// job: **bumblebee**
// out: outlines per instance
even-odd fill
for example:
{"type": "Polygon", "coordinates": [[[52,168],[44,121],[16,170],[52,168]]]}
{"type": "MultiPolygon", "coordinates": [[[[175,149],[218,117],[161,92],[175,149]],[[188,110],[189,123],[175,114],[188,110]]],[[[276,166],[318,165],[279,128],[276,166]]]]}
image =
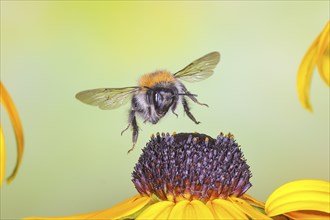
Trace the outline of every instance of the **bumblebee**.
{"type": "Polygon", "coordinates": [[[184,111],[191,120],[197,124],[199,123],[190,111],[187,101],[187,97],[199,105],[208,106],[207,104],[201,103],[196,99],[197,95],[190,93],[181,81],[196,82],[203,80],[209,77],[214,73],[214,69],[220,60],[220,54],[217,52],[212,52],[194,61],[181,70],[173,74],[165,70],[156,71],[142,76],[139,80],[138,86],[119,88],[102,88],[83,91],[76,94],[76,98],[84,103],[95,106],[97,106],[101,109],[106,110],[114,109],[119,107],[131,100],[131,106],[128,119],[128,126],[120,133],[122,134],[132,126],[132,138],[133,146],[127,153],[131,152],[134,148],[137,142],[139,131],[139,129],[136,118],[138,114],[144,121],[144,123],[149,122],[153,124],[157,124],[161,118],[165,116],[170,108],[172,113],[178,117],[175,111],[178,105],[182,103],[184,111]]]}

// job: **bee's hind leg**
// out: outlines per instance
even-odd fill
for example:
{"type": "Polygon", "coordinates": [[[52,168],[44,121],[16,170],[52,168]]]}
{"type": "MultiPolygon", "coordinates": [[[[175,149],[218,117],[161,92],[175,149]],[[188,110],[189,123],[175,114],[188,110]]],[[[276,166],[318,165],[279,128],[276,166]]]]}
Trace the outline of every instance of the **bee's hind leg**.
{"type": "Polygon", "coordinates": [[[131,148],[132,149],[129,149],[127,153],[129,153],[134,150],[135,147],[137,142],[139,132],[139,128],[137,124],[135,116],[134,117],[134,118],[131,124],[133,129],[132,139],[133,145],[131,148]]]}
{"type": "Polygon", "coordinates": [[[184,97],[182,101],[182,102],[184,109],[185,113],[187,114],[189,118],[197,124],[201,123],[195,119],[195,118],[190,111],[190,109],[188,105],[187,101],[184,97]]]}
{"type": "Polygon", "coordinates": [[[122,136],[124,132],[128,130],[131,124],[129,123],[125,129],[121,131],[121,136],[122,136]]]}
{"type": "Polygon", "coordinates": [[[135,115],[135,111],[132,110],[130,113],[130,125],[132,125],[133,132],[132,137],[133,146],[132,146],[130,150],[129,148],[128,154],[129,153],[135,148],[137,142],[139,131],[139,127],[138,127],[135,115]]]}
{"type": "Polygon", "coordinates": [[[129,153],[135,148],[135,147],[138,137],[139,132],[139,128],[137,124],[135,113],[135,110],[132,109],[129,114],[129,120],[128,120],[129,122],[127,126],[121,133],[121,135],[126,131],[132,126],[133,133],[132,135],[132,139],[133,145],[130,150],[129,148],[128,154],[129,153]]]}
{"type": "Polygon", "coordinates": [[[123,135],[123,133],[129,129],[132,124],[134,119],[135,119],[135,110],[131,109],[133,110],[130,110],[129,114],[128,123],[127,127],[121,132],[121,135],[123,135]]]}

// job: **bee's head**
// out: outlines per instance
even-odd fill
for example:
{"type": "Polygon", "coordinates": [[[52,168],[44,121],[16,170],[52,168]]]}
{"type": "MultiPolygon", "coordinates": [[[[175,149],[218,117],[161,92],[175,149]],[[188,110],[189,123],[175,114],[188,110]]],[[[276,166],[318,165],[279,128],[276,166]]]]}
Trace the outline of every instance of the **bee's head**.
{"type": "Polygon", "coordinates": [[[158,115],[162,116],[166,114],[171,106],[172,106],[176,97],[175,98],[174,93],[172,90],[163,88],[161,89],[154,90],[153,95],[153,101],[155,109],[158,115]]]}

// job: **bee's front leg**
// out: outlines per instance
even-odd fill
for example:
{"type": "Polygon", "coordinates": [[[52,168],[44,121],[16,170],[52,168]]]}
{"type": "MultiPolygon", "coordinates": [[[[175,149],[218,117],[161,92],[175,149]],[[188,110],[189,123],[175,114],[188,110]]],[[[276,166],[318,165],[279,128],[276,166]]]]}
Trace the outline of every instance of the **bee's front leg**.
{"type": "MultiPolygon", "coordinates": [[[[152,115],[151,114],[151,106],[148,106],[147,108],[148,112],[148,116],[152,115]]],[[[143,122],[144,123],[146,123],[149,119],[150,118],[146,118],[143,122]]]]}
{"type": "Polygon", "coordinates": [[[183,90],[185,94],[187,94],[188,97],[194,102],[200,105],[202,105],[208,107],[209,107],[207,104],[203,103],[201,103],[197,100],[196,95],[191,94],[184,86],[183,90]]]}
{"type": "Polygon", "coordinates": [[[173,102],[173,104],[171,108],[172,114],[173,112],[174,116],[175,114],[178,119],[178,115],[175,111],[175,110],[177,106],[178,100],[178,96],[176,96],[173,102]]]}
{"type": "Polygon", "coordinates": [[[184,109],[185,113],[187,114],[189,118],[197,124],[201,123],[195,119],[195,118],[190,111],[190,109],[188,105],[187,101],[184,97],[182,100],[182,102],[184,109]]]}
{"type": "MultiPolygon", "coordinates": [[[[208,105],[204,103],[200,103],[195,96],[191,95],[188,95],[189,98],[196,103],[200,105],[202,105],[208,107],[210,107],[208,105]]],[[[188,94],[192,94],[190,93],[188,92],[188,94]]]]}

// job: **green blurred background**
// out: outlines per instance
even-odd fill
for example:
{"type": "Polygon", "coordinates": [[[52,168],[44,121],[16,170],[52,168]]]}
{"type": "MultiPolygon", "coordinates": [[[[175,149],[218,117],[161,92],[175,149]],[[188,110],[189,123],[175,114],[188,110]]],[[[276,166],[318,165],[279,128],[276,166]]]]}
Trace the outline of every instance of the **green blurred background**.
{"type": "MultiPolygon", "coordinates": [[[[14,219],[30,216],[49,216],[68,215],[105,209],[136,194],[130,175],[143,147],[153,132],[203,132],[215,137],[221,131],[234,133],[237,141],[241,146],[253,174],[252,180],[253,186],[248,192],[253,196],[264,201],[274,189],[289,181],[306,178],[329,179],[329,90],[315,70],[311,88],[311,101],[315,112],[310,113],[302,108],[298,101],[296,89],[296,73],[304,53],[324,27],[329,18],[329,1],[266,1],[176,2],[40,1],[1,1],[1,80],[9,91],[18,109],[23,125],[26,143],[22,166],[15,181],[9,185],[5,184],[1,190],[1,219],[14,219]],[[101,87],[122,87],[136,85],[139,75],[164,68],[174,72],[210,51],[220,51],[221,61],[212,77],[199,83],[185,83],[189,90],[199,95],[199,101],[210,104],[210,109],[191,103],[192,113],[203,123],[196,125],[184,115],[182,107],[177,110],[179,118],[169,113],[158,125],[144,124],[139,120],[142,129],[136,150],[127,156],[127,151],[131,146],[131,133],[119,134],[127,125],[128,104],[116,110],[104,111],[81,103],[74,98],[76,93],[83,90],[101,87]]],[[[14,136],[8,116],[1,106],[1,118],[7,145],[7,177],[13,168],[16,158],[16,149],[14,136]]]]}

